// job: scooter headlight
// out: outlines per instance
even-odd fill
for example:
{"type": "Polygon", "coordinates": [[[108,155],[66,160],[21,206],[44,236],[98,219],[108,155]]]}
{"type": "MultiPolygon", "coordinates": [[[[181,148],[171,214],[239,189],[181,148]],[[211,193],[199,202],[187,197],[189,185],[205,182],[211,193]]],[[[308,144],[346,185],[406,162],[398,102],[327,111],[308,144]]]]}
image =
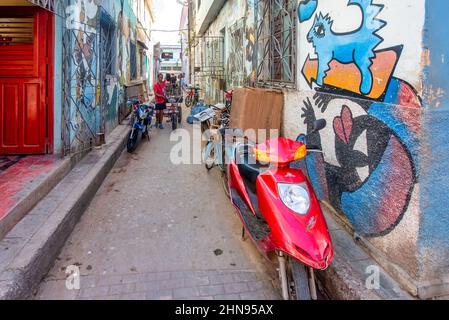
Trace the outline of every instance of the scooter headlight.
{"type": "Polygon", "coordinates": [[[297,213],[301,215],[307,214],[310,208],[310,197],[306,186],[302,184],[289,184],[279,183],[278,188],[279,194],[282,201],[288,208],[297,213]]]}

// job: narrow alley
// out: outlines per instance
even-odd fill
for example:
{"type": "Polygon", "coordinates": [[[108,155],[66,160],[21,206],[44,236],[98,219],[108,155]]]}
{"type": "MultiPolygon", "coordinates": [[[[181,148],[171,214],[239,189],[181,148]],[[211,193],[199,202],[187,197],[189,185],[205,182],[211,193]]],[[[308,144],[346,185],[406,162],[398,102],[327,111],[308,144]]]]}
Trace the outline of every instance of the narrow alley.
{"type": "MultiPolygon", "coordinates": [[[[164,130],[153,129],[151,141],[141,143],[134,154],[128,154],[125,150],[86,211],[64,247],[54,266],[40,286],[36,299],[247,299],[280,299],[271,282],[276,276],[248,238],[244,243],[241,239],[241,223],[223,191],[218,170],[207,171],[203,165],[172,165],[169,156],[173,143],[169,139],[171,131],[167,126],[164,130]],[[80,290],[66,290],[66,268],[71,265],[79,266],[81,273],[80,290]]],[[[185,123],[184,128],[192,127],[185,123]]]]}
{"type": "Polygon", "coordinates": [[[446,24],[449,1],[436,0],[0,0],[0,300],[158,300],[158,304],[170,304],[166,300],[203,300],[204,306],[221,300],[266,301],[274,306],[288,300],[449,300],[449,196],[449,149],[446,142],[449,123],[449,44],[446,24]]]}

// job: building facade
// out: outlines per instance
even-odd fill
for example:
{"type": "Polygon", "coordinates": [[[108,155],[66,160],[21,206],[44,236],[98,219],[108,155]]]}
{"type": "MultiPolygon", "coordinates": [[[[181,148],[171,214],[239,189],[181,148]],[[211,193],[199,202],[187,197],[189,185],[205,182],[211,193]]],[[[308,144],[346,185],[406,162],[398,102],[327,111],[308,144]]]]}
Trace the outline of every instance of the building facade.
{"type": "Polygon", "coordinates": [[[294,139],[301,133],[309,133],[314,119],[326,119],[327,125],[324,131],[310,135],[313,144],[321,147],[324,153],[309,156],[307,163],[310,178],[321,200],[330,206],[379,263],[413,295],[423,298],[449,294],[448,264],[449,260],[449,213],[446,209],[448,201],[444,193],[449,181],[445,168],[449,162],[449,152],[443,138],[449,121],[449,104],[447,91],[449,86],[448,42],[444,38],[443,14],[449,10],[449,2],[442,0],[311,0],[307,1],[251,0],[203,0],[190,2],[189,12],[191,60],[195,65],[190,76],[205,90],[205,100],[211,103],[220,101],[220,90],[248,86],[278,88],[284,92],[284,105],[282,135],[294,139]]]}
{"type": "Polygon", "coordinates": [[[2,22],[0,54],[1,64],[16,65],[12,68],[1,67],[0,83],[3,88],[0,101],[8,101],[1,108],[1,140],[0,154],[39,154],[52,153],[62,155],[73,155],[82,154],[101,141],[117,126],[126,108],[127,88],[137,82],[150,82],[152,73],[152,59],[150,31],[153,20],[152,1],[124,0],[99,1],[77,0],[9,0],[1,2],[2,22]],[[11,59],[15,55],[19,55],[21,59],[11,59]]]}

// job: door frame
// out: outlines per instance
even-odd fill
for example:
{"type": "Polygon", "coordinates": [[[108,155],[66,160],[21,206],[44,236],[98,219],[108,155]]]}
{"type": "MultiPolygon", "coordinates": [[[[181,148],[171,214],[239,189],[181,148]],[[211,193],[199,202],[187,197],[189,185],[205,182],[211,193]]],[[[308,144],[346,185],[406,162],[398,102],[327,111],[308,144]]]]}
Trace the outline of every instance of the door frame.
{"type": "Polygon", "coordinates": [[[22,14],[31,14],[38,19],[38,23],[39,27],[44,22],[46,25],[46,31],[44,35],[40,32],[36,32],[37,35],[45,36],[46,48],[36,48],[40,51],[37,53],[38,59],[37,63],[40,65],[45,65],[45,67],[38,68],[38,77],[44,81],[45,81],[45,131],[45,147],[44,154],[54,154],[54,127],[55,123],[54,116],[54,73],[55,41],[55,23],[54,14],[41,8],[33,6],[26,7],[20,6],[1,6],[2,15],[15,15],[19,12],[22,14]]]}

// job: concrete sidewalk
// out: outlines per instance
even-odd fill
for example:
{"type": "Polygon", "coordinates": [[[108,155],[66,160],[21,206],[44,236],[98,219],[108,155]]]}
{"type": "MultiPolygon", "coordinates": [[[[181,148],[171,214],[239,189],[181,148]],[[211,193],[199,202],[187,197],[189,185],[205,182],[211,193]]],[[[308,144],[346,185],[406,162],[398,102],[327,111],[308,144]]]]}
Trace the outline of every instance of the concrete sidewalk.
{"type": "Polygon", "coordinates": [[[126,142],[129,125],[120,125],[109,136],[108,143],[100,149],[93,150],[80,161],[51,192],[36,205],[0,242],[0,299],[24,299],[30,297],[37,286],[53,264],[59,252],[73,228],[92,199],[96,192],[122,152],[126,142]]]}
{"type": "Polygon", "coordinates": [[[2,199],[0,203],[0,240],[44,197],[63,179],[73,166],[73,162],[69,159],[61,159],[54,155],[41,155],[37,156],[6,156],[0,157],[0,188],[2,195],[2,199]]]}
{"type": "Polygon", "coordinates": [[[342,300],[408,300],[414,298],[409,294],[381,267],[376,262],[372,257],[368,255],[344,227],[338,223],[335,215],[326,204],[322,204],[322,208],[326,218],[333,242],[334,250],[334,257],[332,263],[326,271],[317,271],[317,277],[324,290],[331,299],[342,300]],[[378,270],[379,272],[379,285],[371,289],[367,287],[367,281],[370,287],[372,283],[369,276],[378,270]]]}

